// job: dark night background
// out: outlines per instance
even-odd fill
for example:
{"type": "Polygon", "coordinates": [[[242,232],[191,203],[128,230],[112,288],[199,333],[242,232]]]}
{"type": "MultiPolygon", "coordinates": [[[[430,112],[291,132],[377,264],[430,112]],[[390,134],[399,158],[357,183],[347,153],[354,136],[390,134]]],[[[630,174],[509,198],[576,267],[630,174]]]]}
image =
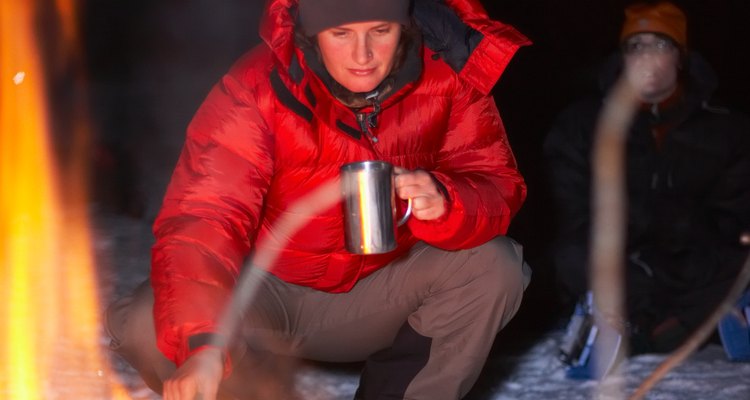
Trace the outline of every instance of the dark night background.
{"type": "MultiPolygon", "coordinates": [[[[260,41],[257,31],[264,0],[154,0],[106,1],[84,0],[82,4],[84,49],[96,139],[93,191],[95,204],[115,212],[150,221],[154,218],[181,146],[186,126],[210,88],[241,54],[260,41]]],[[[494,92],[521,170],[527,179],[529,194],[527,202],[511,227],[511,235],[525,245],[526,255],[535,273],[522,311],[512,325],[524,328],[544,326],[555,322],[556,304],[552,295],[553,278],[545,252],[551,238],[553,219],[549,212],[541,149],[541,143],[555,116],[564,106],[595,89],[596,66],[615,49],[626,0],[534,0],[494,1],[484,0],[484,4],[492,17],[515,26],[534,42],[533,46],[521,49],[496,87],[494,92]]],[[[703,55],[716,70],[720,82],[718,98],[746,112],[750,112],[747,43],[750,38],[750,3],[745,0],[686,1],[674,1],[685,8],[689,19],[689,46],[703,55]]]]}

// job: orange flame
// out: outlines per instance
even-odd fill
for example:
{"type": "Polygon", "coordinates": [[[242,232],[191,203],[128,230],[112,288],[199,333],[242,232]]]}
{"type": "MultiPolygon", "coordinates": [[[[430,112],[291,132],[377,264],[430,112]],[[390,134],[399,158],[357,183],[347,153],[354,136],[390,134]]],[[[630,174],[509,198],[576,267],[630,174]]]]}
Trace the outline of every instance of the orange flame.
{"type": "MultiPolygon", "coordinates": [[[[80,163],[66,169],[65,187],[76,193],[63,203],[60,194],[61,176],[56,176],[56,164],[49,135],[50,127],[44,91],[45,77],[37,41],[33,29],[35,3],[28,1],[2,1],[0,5],[0,291],[3,295],[0,305],[0,321],[4,321],[0,334],[0,398],[17,399],[47,399],[128,398],[126,391],[113,380],[113,374],[104,360],[100,345],[98,299],[86,210],[85,174],[80,163]]],[[[75,12],[72,1],[60,0],[56,2],[66,50],[76,46],[75,12]]],[[[74,120],[74,137],[81,138],[85,125],[74,120]]],[[[76,154],[71,160],[85,159],[85,154],[76,154]]]]}

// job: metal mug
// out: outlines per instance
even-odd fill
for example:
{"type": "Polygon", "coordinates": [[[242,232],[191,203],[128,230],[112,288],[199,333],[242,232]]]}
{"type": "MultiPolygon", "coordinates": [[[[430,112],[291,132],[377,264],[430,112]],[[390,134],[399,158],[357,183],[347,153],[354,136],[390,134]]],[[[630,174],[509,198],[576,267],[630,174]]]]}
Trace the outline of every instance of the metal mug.
{"type": "Polygon", "coordinates": [[[397,220],[395,201],[394,169],[392,164],[382,161],[361,161],[344,165],[340,168],[342,193],[344,200],[344,216],[346,249],[350,252],[356,254],[377,254],[386,253],[396,248],[396,228],[404,224],[410,216],[412,207],[410,198],[404,216],[397,220]]]}

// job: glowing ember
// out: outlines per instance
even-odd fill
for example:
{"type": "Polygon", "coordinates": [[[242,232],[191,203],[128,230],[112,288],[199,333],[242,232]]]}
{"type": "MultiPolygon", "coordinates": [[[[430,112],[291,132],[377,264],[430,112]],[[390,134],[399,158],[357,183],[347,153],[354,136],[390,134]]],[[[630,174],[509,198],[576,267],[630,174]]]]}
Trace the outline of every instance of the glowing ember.
{"type": "Polygon", "coordinates": [[[14,76],[13,80],[16,85],[20,85],[24,81],[25,77],[25,72],[19,72],[14,76]]]}
{"type": "MultiPolygon", "coordinates": [[[[64,202],[60,199],[54,159],[48,134],[49,128],[44,92],[44,76],[33,28],[35,4],[25,1],[0,2],[0,293],[4,294],[0,307],[0,320],[4,321],[0,330],[0,398],[19,399],[96,399],[127,398],[125,390],[112,382],[113,375],[103,359],[100,345],[98,298],[93,270],[82,172],[80,168],[68,168],[64,187],[77,191],[64,202]]],[[[72,3],[60,1],[56,4],[65,20],[60,22],[65,29],[66,48],[75,47],[72,3]]],[[[72,159],[85,159],[84,154],[72,159]]]]}

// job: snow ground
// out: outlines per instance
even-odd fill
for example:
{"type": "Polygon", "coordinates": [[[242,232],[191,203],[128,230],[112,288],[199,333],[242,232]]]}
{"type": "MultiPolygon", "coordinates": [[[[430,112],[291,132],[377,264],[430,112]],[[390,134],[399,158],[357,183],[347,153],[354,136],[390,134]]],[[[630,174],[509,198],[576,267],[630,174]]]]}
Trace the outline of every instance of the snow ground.
{"type": "MultiPolygon", "coordinates": [[[[578,381],[565,378],[563,367],[556,358],[557,344],[562,332],[555,330],[540,333],[509,329],[500,333],[492,353],[479,380],[467,398],[471,400],[536,400],[557,399],[572,400],[593,398],[598,384],[593,381],[578,381]]],[[[95,250],[102,274],[103,299],[107,302],[131,290],[147,276],[152,237],[148,223],[142,220],[95,211],[95,250]]],[[[665,377],[645,398],[652,400],[686,400],[729,399],[750,400],[750,363],[735,363],[728,361],[720,344],[708,344],[665,377]]],[[[343,400],[352,398],[358,382],[358,365],[335,366],[315,364],[302,364],[297,377],[297,390],[305,400],[343,400]]],[[[664,359],[664,355],[643,355],[630,359],[622,368],[624,379],[604,381],[607,386],[623,384],[627,393],[631,393],[664,359]]],[[[141,400],[159,399],[140,380],[134,371],[120,359],[113,355],[112,360],[114,368],[128,388],[133,399],[141,400]]]]}

